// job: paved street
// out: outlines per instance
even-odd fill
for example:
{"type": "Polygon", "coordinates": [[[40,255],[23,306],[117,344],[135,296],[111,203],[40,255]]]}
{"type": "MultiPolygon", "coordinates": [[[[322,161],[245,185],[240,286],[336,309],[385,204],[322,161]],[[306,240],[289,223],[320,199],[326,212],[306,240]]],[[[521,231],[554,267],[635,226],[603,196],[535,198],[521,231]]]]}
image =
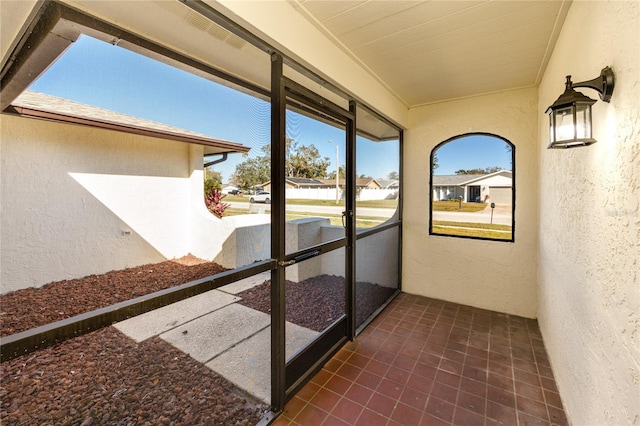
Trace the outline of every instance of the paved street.
{"type": "MultiPolygon", "coordinates": [[[[482,211],[473,213],[436,211],[433,215],[434,220],[447,221],[481,223],[487,223],[511,225],[511,208],[506,206],[497,206],[493,213],[493,220],[491,217],[491,209],[487,208],[482,211]]],[[[332,214],[333,215],[340,215],[345,208],[341,206],[320,206],[298,205],[288,205],[287,208],[289,212],[312,213],[316,213],[322,215],[332,214]]],[[[361,216],[387,218],[391,217],[394,213],[396,209],[361,207],[357,209],[357,214],[361,216]]],[[[269,212],[271,208],[270,204],[239,202],[229,202],[231,207],[237,209],[245,209],[249,212],[269,212]]]]}
{"type": "MultiPolygon", "coordinates": [[[[340,215],[344,210],[344,206],[321,206],[299,205],[287,205],[287,211],[293,212],[327,214],[340,215]]],[[[357,214],[361,216],[388,218],[392,216],[395,211],[395,209],[361,207],[357,209],[357,214]]],[[[270,211],[271,205],[269,204],[256,203],[252,204],[244,202],[229,202],[230,206],[237,209],[247,209],[248,212],[250,208],[254,211],[262,209],[266,212],[270,211]]]]}
{"type": "Polygon", "coordinates": [[[437,211],[433,212],[433,219],[441,221],[467,222],[476,223],[489,223],[507,225],[512,225],[511,214],[511,208],[496,207],[493,213],[493,220],[491,217],[491,209],[489,208],[482,211],[473,213],[459,212],[437,211]]]}

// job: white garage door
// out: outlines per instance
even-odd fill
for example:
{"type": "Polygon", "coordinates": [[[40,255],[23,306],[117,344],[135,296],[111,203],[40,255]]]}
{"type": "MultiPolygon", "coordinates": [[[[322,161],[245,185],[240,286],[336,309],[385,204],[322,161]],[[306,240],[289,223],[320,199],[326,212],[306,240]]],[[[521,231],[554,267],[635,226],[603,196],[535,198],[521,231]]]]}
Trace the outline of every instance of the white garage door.
{"type": "Polygon", "coordinates": [[[512,187],[490,187],[490,200],[488,201],[498,204],[506,204],[511,205],[512,201],[512,187]]]}

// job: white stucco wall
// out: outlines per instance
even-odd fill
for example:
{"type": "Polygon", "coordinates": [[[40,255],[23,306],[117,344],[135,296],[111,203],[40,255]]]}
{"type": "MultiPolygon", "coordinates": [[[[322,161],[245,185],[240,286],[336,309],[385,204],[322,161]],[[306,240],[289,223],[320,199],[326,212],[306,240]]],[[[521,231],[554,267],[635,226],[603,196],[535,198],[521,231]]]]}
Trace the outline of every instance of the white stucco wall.
{"type": "Polygon", "coordinates": [[[82,277],[183,256],[189,253],[204,259],[214,260],[229,269],[270,258],[269,214],[254,214],[218,219],[206,210],[203,198],[203,147],[99,129],[0,115],[0,178],[0,293],[42,285],[53,281],[82,277]]]}
{"type": "Polygon", "coordinates": [[[400,233],[398,228],[392,228],[365,238],[359,239],[356,244],[356,282],[365,282],[375,284],[383,287],[394,288],[398,288],[398,271],[399,273],[398,251],[396,248],[399,244],[400,233]]]}
{"type": "Polygon", "coordinates": [[[524,89],[413,108],[409,114],[409,130],[405,132],[404,165],[404,181],[410,183],[405,185],[403,219],[403,290],[407,292],[497,311],[533,318],[536,314],[538,190],[537,150],[537,90],[524,89]],[[430,151],[440,143],[452,137],[471,132],[485,132],[501,136],[514,144],[516,160],[514,177],[516,188],[515,223],[515,243],[476,240],[429,235],[429,197],[425,196],[424,186],[429,180],[430,151]],[[410,182],[421,182],[425,184],[413,186],[410,182]]]}
{"type": "Polygon", "coordinates": [[[510,176],[498,175],[483,179],[470,183],[470,185],[491,186],[501,186],[506,187],[511,186],[512,180],[510,176]]]}
{"type": "Polygon", "coordinates": [[[191,202],[188,213],[189,217],[188,225],[189,231],[188,252],[202,259],[213,260],[222,266],[228,268],[240,267],[270,257],[270,214],[254,214],[224,217],[219,219],[212,215],[207,209],[203,199],[204,186],[203,157],[204,151],[203,146],[195,145],[189,145],[188,159],[190,166],[189,189],[191,202]]]}
{"type": "Polygon", "coordinates": [[[0,230],[1,292],[5,292],[21,288],[41,285],[51,281],[78,277],[182,256],[188,252],[187,213],[190,202],[188,145],[97,129],[1,115],[0,119],[1,161],[1,225],[0,230]]]}
{"type": "MultiPolygon", "coordinates": [[[[573,2],[540,87],[538,111],[539,125],[538,153],[540,160],[540,274],[538,319],[568,418],[575,425],[615,425],[640,424],[640,18],[640,2],[573,2]],[[598,142],[592,146],[566,150],[546,150],[548,120],[543,111],[564,91],[564,76],[571,73],[574,83],[595,78],[604,66],[612,66],[616,76],[616,87],[610,104],[599,101],[593,106],[594,137],[598,142]]],[[[588,96],[598,100],[598,93],[589,89],[578,89],[588,96]]]]}

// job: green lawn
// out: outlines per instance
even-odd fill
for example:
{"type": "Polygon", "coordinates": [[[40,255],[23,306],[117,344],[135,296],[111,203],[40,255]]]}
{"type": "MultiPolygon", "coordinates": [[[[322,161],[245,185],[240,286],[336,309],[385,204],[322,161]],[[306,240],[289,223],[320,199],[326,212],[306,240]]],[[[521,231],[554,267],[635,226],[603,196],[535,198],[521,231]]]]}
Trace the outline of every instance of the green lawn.
{"type": "MultiPolygon", "coordinates": [[[[317,214],[311,213],[306,214],[297,212],[295,213],[286,214],[286,220],[288,221],[305,218],[314,217],[321,217],[331,219],[330,220],[331,225],[338,226],[342,225],[342,215],[323,214],[322,217],[317,214]]],[[[380,225],[386,221],[382,218],[378,217],[358,216],[356,219],[356,228],[369,228],[380,225]]],[[[224,211],[224,216],[232,216],[248,214],[247,209],[241,209],[229,208],[224,211]]]]}
{"type": "MultiPolygon", "coordinates": [[[[469,203],[463,202],[460,210],[458,201],[435,201],[433,204],[433,211],[450,211],[473,212],[484,210],[488,206],[484,203],[469,203]]],[[[344,207],[346,201],[340,200],[337,205],[335,200],[322,200],[300,199],[288,199],[287,204],[305,205],[332,206],[338,205],[344,207]]],[[[398,200],[379,200],[357,201],[357,206],[363,207],[384,208],[396,208],[398,204],[398,200]]],[[[229,195],[222,200],[225,202],[249,202],[250,195],[229,195]]]]}
{"type": "Polygon", "coordinates": [[[487,238],[505,240],[511,240],[512,236],[512,228],[508,225],[486,224],[463,222],[439,221],[433,221],[433,225],[432,229],[435,234],[462,236],[467,236],[483,238],[487,238]]]}
{"type": "Polygon", "coordinates": [[[484,210],[488,206],[484,203],[470,203],[462,202],[460,210],[459,207],[460,203],[457,201],[433,201],[433,211],[449,211],[472,212],[476,212],[484,210]]]}
{"type": "MultiPolygon", "coordinates": [[[[465,236],[507,240],[511,240],[511,225],[497,225],[462,222],[433,221],[433,232],[437,234],[465,236]]],[[[458,202],[452,201],[433,202],[433,211],[449,211],[476,212],[487,208],[485,203],[462,203],[462,209],[458,210],[458,202]]],[[[397,200],[358,201],[357,206],[364,207],[397,208],[397,200]]],[[[335,201],[329,200],[289,199],[286,204],[306,205],[335,206],[335,201]]],[[[361,228],[370,228],[385,222],[382,218],[375,217],[367,217],[357,216],[356,227],[361,228]]],[[[320,217],[313,213],[306,214],[297,212],[286,215],[286,221],[310,217],[320,217]]],[[[228,216],[247,214],[247,208],[228,208],[223,215],[228,216]]],[[[330,219],[332,225],[338,226],[342,224],[342,217],[338,214],[324,214],[321,216],[330,219]]],[[[249,202],[249,196],[245,195],[226,196],[222,202],[232,201],[249,202]]],[[[269,209],[270,205],[258,204],[265,207],[265,211],[269,209]]],[[[344,200],[341,200],[337,205],[344,206],[344,200]]]]}
{"type": "MultiPolygon", "coordinates": [[[[335,200],[323,200],[301,199],[287,199],[286,204],[304,205],[327,206],[338,206],[345,207],[345,201],[341,200],[336,204],[335,200]]],[[[364,207],[389,208],[396,208],[398,204],[398,200],[372,200],[368,201],[357,201],[357,206],[364,207]]],[[[229,195],[222,200],[224,202],[249,202],[250,196],[248,195],[229,195]]]]}

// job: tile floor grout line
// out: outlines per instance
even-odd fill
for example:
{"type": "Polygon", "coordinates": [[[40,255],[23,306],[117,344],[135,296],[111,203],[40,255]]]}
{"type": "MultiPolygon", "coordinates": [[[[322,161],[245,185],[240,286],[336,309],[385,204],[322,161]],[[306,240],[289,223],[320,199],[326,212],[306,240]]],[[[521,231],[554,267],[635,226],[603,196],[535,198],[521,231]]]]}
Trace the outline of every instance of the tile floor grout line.
{"type": "MultiPolygon", "coordinates": [[[[448,343],[458,341],[459,337],[451,339],[451,333],[454,327],[461,327],[465,329],[467,334],[466,345],[464,345],[464,357],[460,363],[463,370],[458,376],[458,385],[455,390],[455,400],[451,403],[451,398],[444,401],[453,404],[453,408],[449,408],[450,420],[446,423],[453,424],[461,424],[462,418],[455,419],[458,414],[465,416],[471,413],[480,414],[472,410],[465,411],[465,407],[459,404],[460,396],[463,390],[462,385],[462,380],[465,367],[472,368],[478,368],[484,371],[484,381],[478,391],[481,391],[484,387],[484,410],[483,423],[488,426],[492,425],[497,421],[506,421],[521,425],[528,421],[529,416],[534,417],[538,420],[542,420],[537,413],[541,413],[543,410],[535,410],[535,405],[529,413],[524,406],[525,411],[520,412],[517,398],[518,394],[518,386],[517,382],[527,385],[532,386],[533,380],[536,379],[543,394],[542,397],[542,402],[545,406],[546,415],[548,416],[547,424],[552,423],[550,408],[547,402],[547,396],[544,392],[545,388],[542,385],[542,377],[540,373],[540,366],[537,361],[543,356],[538,357],[536,351],[533,346],[533,334],[531,331],[532,324],[525,322],[524,327],[528,333],[524,348],[521,343],[525,340],[520,338],[519,329],[523,328],[520,319],[506,314],[492,316],[485,316],[476,323],[485,335],[486,342],[481,346],[486,353],[480,353],[476,351],[471,351],[470,345],[472,333],[478,329],[475,325],[474,315],[471,316],[471,322],[466,322],[468,312],[456,305],[451,305],[444,302],[438,306],[439,311],[437,317],[439,319],[432,324],[424,327],[415,325],[408,329],[398,331],[397,326],[404,318],[405,322],[408,318],[415,319],[418,312],[421,312],[420,318],[425,318],[423,315],[429,312],[428,303],[421,306],[415,303],[415,300],[407,297],[404,303],[394,304],[394,308],[399,309],[388,318],[393,318],[394,326],[390,328],[391,332],[385,331],[385,335],[384,340],[380,339],[380,335],[372,336],[377,342],[381,341],[394,342],[390,338],[396,330],[395,336],[400,331],[404,337],[404,341],[399,343],[411,346],[412,351],[405,351],[405,355],[413,351],[415,359],[412,364],[412,367],[408,373],[410,377],[414,376],[421,354],[426,353],[432,353],[426,350],[430,345],[427,340],[434,330],[439,330],[448,329],[449,333],[442,348],[438,345],[438,349],[433,352],[434,356],[438,356],[438,361],[436,371],[448,371],[440,368],[445,357],[445,350],[448,343]],[[492,400],[492,402],[500,411],[494,413],[490,419],[488,414],[489,408],[489,400],[488,395],[490,387],[489,377],[490,367],[490,362],[493,358],[496,364],[496,372],[497,378],[503,377],[511,381],[510,391],[508,384],[506,387],[499,384],[502,380],[495,382],[497,390],[503,389],[514,397],[513,403],[506,401],[501,402],[492,400]],[[523,370],[516,368],[516,360],[518,363],[523,360],[515,355],[524,349],[528,349],[533,352],[534,361],[538,375],[520,374],[529,372],[528,368],[523,370]],[[427,338],[421,337],[417,337],[411,333],[419,329],[426,330],[427,338]],[[455,306],[458,313],[451,322],[452,317],[449,315],[444,315],[445,311],[444,306],[449,314],[455,306]],[[512,377],[507,377],[500,373],[503,367],[512,377]],[[424,339],[421,345],[415,344],[416,339],[424,339]],[[516,369],[519,375],[524,381],[516,380],[516,369]],[[508,356],[504,355],[503,347],[508,348],[508,356]],[[513,412],[515,419],[511,420],[510,412],[513,412]],[[471,356],[481,359],[472,359],[471,356]],[[459,320],[464,317],[464,322],[459,320]],[[521,346],[515,347],[516,343],[521,346]],[[497,352],[493,349],[500,349],[497,352]],[[506,408],[508,411],[501,411],[506,408]],[[497,419],[492,418],[497,415],[497,419]],[[492,354],[499,355],[494,357],[492,354]],[[504,327],[506,327],[506,336],[505,331],[504,327]],[[505,321],[504,325],[501,321],[505,321]],[[481,367],[474,367],[477,365],[481,367]]],[[[382,383],[387,377],[385,373],[372,391],[364,407],[359,403],[339,394],[341,398],[362,407],[362,411],[357,416],[355,423],[363,420],[366,410],[376,413],[377,416],[382,414],[368,406],[372,400],[373,392],[378,392],[382,387],[382,383]]],[[[435,380],[435,376],[431,381],[431,386],[425,396],[423,410],[415,409],[420,413],[415,415],[417,420],[424,421],[430,419],[427,416],[435,415],[427,410],[428,403],[433,398],[438,398],[432,393],[435,380]]],[[[399,420],[394,420],[394,415],[399,407],[405,407],[401,403],[402,394],[408,390],[408,381],[400,386],[402,386],[400,395],[394,399],[393,407],[389,415],[383,415],[386,424],[397,424],[399,420]]],[[[377,360],[376,355],[378,351],[370,353],[368,348],[367,355],[360,354],[368,358],[362,369],[354,379],[349,381],[349,389],[364,372],[374,359],[377,360]]],[[[395,362],[401,354],[397,350],[389,360],[383,363],[388,367],[392,365],[394,360],[395,362]]],[[[341,361],[344,365],[355,354],[359,353],[359,346],[351,350],[348,359],[341,361]]],[[[453,352],[460,352],[462,347],[453,345],[453,352]]],[[[472,370],[469,379],[474,381],[473,375],[476,373],[472,370]]],[[[444,420],[439,414],[433,418],[444,420]]],[[[474,345],[473,348],[479,349],[481,345],[474,345]]],[[[527,399],[527,395],[523,393],[522,397],[527,399]]],[[[445,414],[444,419],[449,418],[449,415],[445,414]]],[[[434,307],[437,307],[436,302],[432,302],[434,307]]],[[[326,418],[333,415],[329,412],[326,418]]],[[[521,368],[527,366],[518,364],[521,368]]],[[[325,418],[324,423],[330,423],[325,418]]],[[[416,389],[412,385],[411,390],[416,389]]],[[[371,389],[368,385],[364,387],[371,389]]],[[[415,408],[415,407],[409,404],[410,407],[415,408]]],[[[395,417],[397,419],[401,417],[395,417]]]]}
{"type": "MultiPolygon", "coordinates": [[[[546,394],[542,385],[542,376],[540,372],[538,360],[538,356],[534,350],[532,350],[533,353],[534,362],[536,366],[536,370],[538,375],[538,381],[542,394],[543,401],[547,415],[548,422],[551,424],[552,423],[551,414],[550,412],[546,394]]],[[[533,341],[530,331],[529,334],[529,339],[532,349],[535,347],[533,341]]],[[[529,332],[529,323],[527,323],[527,329],[529,332]]],[[[546,347],[545,350],[546,352],[546,347]]],[[[554,379],[555,381],[555,376],[554,379]]]]}
{"type": "Polygon", "coordinates": [[[514,399],[514,406],[516,418],[516,424],[519,425],[521,424],[521,420],[519,415],[518,406],[517,394],[516,387],[516,383],[515,368],[513,350],[513,342],[511,328],[511,315],[508,315],[507,318],[508,322],[507,323],[509,339],[509,355],[511,363],[511,370],[513,379],[512,382],[513,391],[514,399]]]}
{"type": "Polygon", "coordinates": [[[490,315],[489,320],[489,326],[487,348],[487,379],[485,383],[485,399],[484,422],[487,426],[489,417],[488,413],[489,405],[488,401],[489,401],[488,395],[489,389],[489,368],[490,370],[489,364],[491,357],[491,341],[493,325],[494,322],[490,315]]]}

